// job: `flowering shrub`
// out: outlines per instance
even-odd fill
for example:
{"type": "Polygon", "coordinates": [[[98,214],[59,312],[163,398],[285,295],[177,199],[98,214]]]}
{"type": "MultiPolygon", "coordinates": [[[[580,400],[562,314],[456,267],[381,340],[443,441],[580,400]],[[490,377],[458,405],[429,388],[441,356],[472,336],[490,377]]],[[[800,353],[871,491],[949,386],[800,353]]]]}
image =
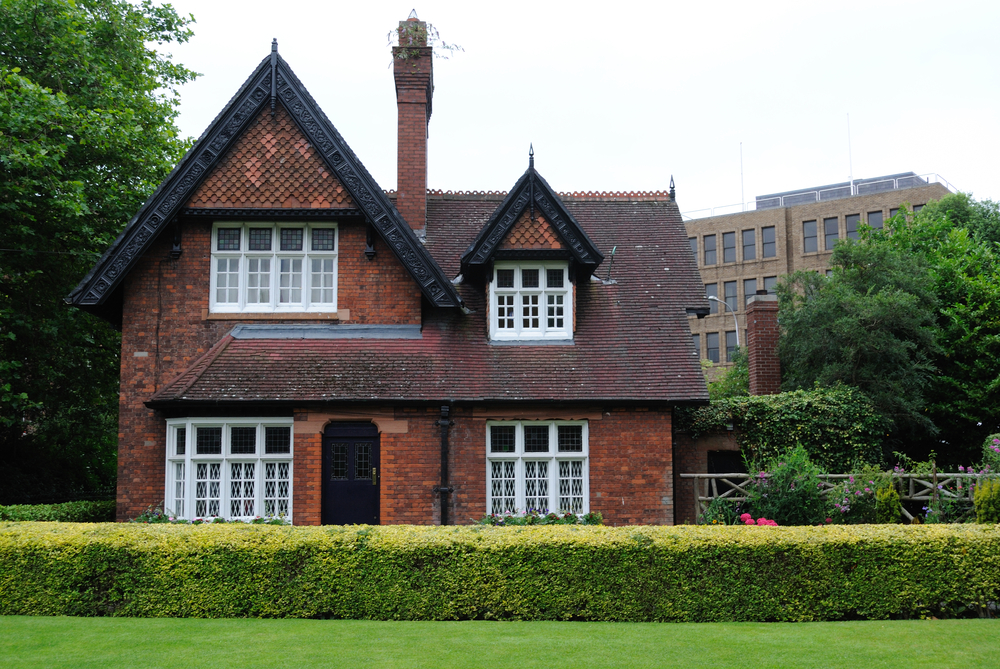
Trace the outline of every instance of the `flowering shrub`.
{"type": "MultiPolygon", "coordinates": [[[[865,467],[860,472],[850,475],[847,480],[830,491],[828,499],[833,501],[831,515],[838,523],[894,523],[899,521],[902,511],[899,495],[895,488],[891,473],[880,471],[873,467],[865,467]]],[[[893,473],[903,473],[902,467],[897,466],[893,473]]]]}
{"type": "Polygon", "coordinates": [[[743,513],[739,519],[744,525],[755,526],[779,526],[776,521],[767,519],[763,517],[761,517],[755,521],[749,513],[743,513]]]}
{"type": "Polygon", "coordinates": [[[821,470],[810,459],[805,449],[799,445],[782,456],[770,459],[762,465],[753,466],[751,471],[758,471],[757,475],[746,484],[748,495],[747,510],[759,517],[770,518],[783,525],[810,525],[821,524],[827,515],[820,477],[821,470]]]}
{"type": "Polygon", "coordinates": [[[504,526],[553,525],[573,525],[577,524],[590,525],[603,525],[603,515],[599,512],[590,512],[581,516],[568,512],[562,515],[552,512],[529,510],[522,515],[514,513],[494,514],[489,514],[475,522],[479,525],[504,526]]]}
{"type": "Polygon", "coordinates": [[[983,447],[983,466],[988,467],[993,471],[1000,471],[1000,434],[993,434],[986,438],[983,447]]]}

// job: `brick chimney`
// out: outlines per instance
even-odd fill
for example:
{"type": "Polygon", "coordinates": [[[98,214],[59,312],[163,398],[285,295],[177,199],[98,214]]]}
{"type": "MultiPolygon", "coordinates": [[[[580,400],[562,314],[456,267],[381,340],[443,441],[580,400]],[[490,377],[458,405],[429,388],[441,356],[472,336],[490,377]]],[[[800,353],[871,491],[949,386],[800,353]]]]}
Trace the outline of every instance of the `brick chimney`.
{"type": "Polygon", "coordinates": [[[433,83],[432,48],[427,45],[427,24],[417,19],[414,11],[406,21],[401,21],[398,28],[399,46],[393,48],[393,64],[398,116],[397,141],[397,195],[396,206],[403,217],[418,234],[424,231],[426,220],[427,155],[428,125],[432,109],[433,83]]]}
{"type": "Polygon", "coordinates": [[[778,296],[769,295],[763,290],[758,290],[756,295],[750,298],[746,310],[748,358],[749,366],[749,395],[779,394],[781,380],[778,353],[779,328],[778,323],[778,296]]]}

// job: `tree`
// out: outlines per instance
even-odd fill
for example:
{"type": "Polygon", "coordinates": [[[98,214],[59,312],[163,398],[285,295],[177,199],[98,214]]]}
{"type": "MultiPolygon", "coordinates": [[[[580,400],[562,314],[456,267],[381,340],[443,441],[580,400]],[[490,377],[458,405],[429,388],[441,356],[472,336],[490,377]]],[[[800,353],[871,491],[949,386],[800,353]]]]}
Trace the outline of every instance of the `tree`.
{"type": "Polygon", "coordinates": [[[21,497],[26,490],[48,495],[54,489],[99,487],[114,482],[117,417],[119,335],[108,323],[65,305],[64,299],[186,150],[189,141],[180,139],[173,122],[177,114],[177,86],[197,76],[151,46],[190,38],[189,18],[180,18],[169,5],[157,6],[148,0],[136,5],[123,0],[0,0],[0,128],[0,456],[0,500],[21,497]]]}
{"type": "Polygon", "coordinates": [[[862,229],[860,240],[838,242],[831,260],[832,278],[804,271],[790,276],[779,286],[783,388],[808,388],[842,383],[860,389],[892,424],[890,447],[921,459],[935,450],[944,464],[969,464],[976,459],[984,436],[1000,429],[1000,219],[996,203],[975,201],[960,193],[929,204],[916,214],[906,210],[886,222],[884,230],[862,229]]]}
{"type": "Polygon", "coordinates": [[[933,324],[936,301],[926,267],[891,248],[848,240],[837,244],[832,259],[833,275],[830,279],[814,272],[799,272],[787,277],[779,288],[781,338],[778,345],[783,371],[783,390],[793,390],[842,384],[860,389],[905,439],[921,438],[936,431],[933,424],[924,414],[924,392],[935,370],[932,360],[936,347],[933,324]]]}

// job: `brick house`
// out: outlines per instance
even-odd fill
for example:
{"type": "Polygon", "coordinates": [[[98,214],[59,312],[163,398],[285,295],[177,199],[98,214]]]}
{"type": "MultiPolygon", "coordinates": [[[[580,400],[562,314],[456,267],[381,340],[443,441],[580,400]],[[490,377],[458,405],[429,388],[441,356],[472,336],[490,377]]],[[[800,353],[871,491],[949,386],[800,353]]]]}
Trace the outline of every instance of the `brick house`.
{"type": "Polygon", "coordinates": [[[602,513],[611,524],[674,522],[671,410],[678,404],[707,401],[704,378],[692,349],[687,313],[709,311],[673,193],[557,194],[533,167],[534,158],[506,194],[440,193],[426,190],[426,144],[433,89],[431,49],[411,43],[407,59],[394,59],[398,109],[398,191],[382,191],[276,50],[276,45],[69,298],[69,302],[119,325],[122,331],[118,495],[119,521],[160,503],[181,517],[286,515],[296,523],[467,523],[490,512],[544,509],[602,513]]]}

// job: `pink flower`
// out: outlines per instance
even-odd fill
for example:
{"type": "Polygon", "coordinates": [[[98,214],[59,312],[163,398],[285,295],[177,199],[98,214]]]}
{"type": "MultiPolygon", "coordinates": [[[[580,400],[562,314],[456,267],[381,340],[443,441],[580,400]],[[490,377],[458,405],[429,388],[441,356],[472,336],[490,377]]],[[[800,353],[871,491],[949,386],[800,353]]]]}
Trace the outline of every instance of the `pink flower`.
{"type": "Polygon", "coordinates": [[[744,521],[745,525],[753,526],[755,523],[752,518],[751,518],[744,521]]]}
{"type": "Polygon", "coordinates": [[[829,523],[833,522],[832,521],[832,518],[828,518],[830,517],[826,518],[826,522],[829,523]]]}
{"type": "Polygon", "coordinates": [[[748,513],[745,513],[740,516],[740,520],[744,522],[749,521],[747,520],[752,520],[752,516],[748,513]]]}
{"type": "Polygon", "coordinates": [[[763,526],[768,525],[770,521],[762,517],[757,520],[757,525],[759,526],[763,526]]]}

